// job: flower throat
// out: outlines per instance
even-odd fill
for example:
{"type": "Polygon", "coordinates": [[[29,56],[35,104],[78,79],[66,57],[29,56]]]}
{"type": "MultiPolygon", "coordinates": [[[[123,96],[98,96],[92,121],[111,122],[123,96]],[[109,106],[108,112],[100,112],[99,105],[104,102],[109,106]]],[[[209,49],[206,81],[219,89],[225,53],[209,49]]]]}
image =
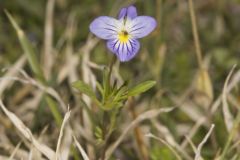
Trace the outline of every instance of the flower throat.
{"type": "Polygon", "coordinates": [[[120,42],[124,43],[128,42],[128,41],[130,37],[129,33],[126,31],[125,30],[121,31],[118,35],[119,39],[120,42]]]}

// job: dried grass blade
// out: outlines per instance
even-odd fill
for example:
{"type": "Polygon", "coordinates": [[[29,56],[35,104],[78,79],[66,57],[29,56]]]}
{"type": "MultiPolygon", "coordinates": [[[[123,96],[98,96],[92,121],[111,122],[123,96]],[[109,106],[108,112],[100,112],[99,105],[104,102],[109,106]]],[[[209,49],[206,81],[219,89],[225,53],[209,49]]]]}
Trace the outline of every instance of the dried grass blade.
{"type": "Polygon", "coordinates": [[[202,159],[201,156],[201,150],[204,144],[205,144],[213,130],[215,126],[216,125],[212,124],[210,130],[208,132],[205,136],[201,143],[198,145],[196,154],[194,160],[201,160],[202,159]]]}
{"type": "MultiPolygon", "coordinates": [[[[3,77],[10,77],[14,76],[18,74],[20,68],[21,69],[26,63],[26,59],[25,55],[24,55],[20,57],[17,61],[8,71],[3,77]]],[[[0,97],[4,91],[8,86],[8,85],[12,83],[12,82],[7,80],[5,81],[1,81],[0,86],[0,97]]]]}
{"type": "Polygon", "coordinates": [[[56,153],[56,155],[55,160],[58,160],[60,156],[60,148],[63,135],[64,129],[65,126],[67,122],[70,117],[71,110],[70,112],[68,109],[68,111],[65,115],[62,123],[59,136],[57,144],[56,153]]]}
{"type": "Polygon", "coordinates": [[[75,136],[73,136],[74,141],[82,156],[84,160],[89,160],[89,159],[86,153],[80,144],[77,140],[75,136]]]}
{"type": "Polygon", "coordinates": [[[21,142],[19,142],[14,150],[11,155],[9,159],[7,160],[13,160],[14,156],[18,150],[21,145],[21,142]]]}
{"type": "MultiPolygon", "coordinates": [[[[9,160],[9,157],[3,156],[5,155],[0,155],[0,159],[3,160],[9,160]]],[[[11,160],[15,160],[17,159],[13,159],[11,160]]]]}
{"type": "Polygon", "coordinates": [[[51,160],[54,159],[55,155],[55,152],[51,149],[45,145],[38,142],[33,136],[31,132],[17,116],[13,113],[7,110],[7,109],[4,105],[1,99],[0,101],[0,105],[2,109],[4,112],[12,122],[15,126],[22,134],[25,138],[29,140],[39,151],[49,159],[51,160]]]}
{"type": "Polygon", "coordinates": [[[151,133],[148,134],[144,136],[149,137],[155,139],[159,141],[165,145],[171,150],[178,160],[182,160],[182,159],[177,152],[169,143],[162,139],[156,136],[151,133]]]}
{"type": "Polygon", "coordinates": [[[169,108],[154,109],[147,111],[139,115],[135,120],[131,122],[128,126],[123,132],[119,138],[117,140],[106,152],[105,160],[108,160],[114,151],[122,141],[129,131],[135,127],[140,123],[145,120],[154,118],[155,117],[162,113],[164,113],[172,111],[175,108],[173,107],[169,108]]]}
{"type": "Polygon", "coordinates": [[[222,95],[223,111],[224,118],[225,124],[227,128],[227,129],[229,133],[233,125],[233,118],[229,110],[229,107],[227,101],[227,96],[228,92],[227,89],[229,82],[230,79],[233,73],[234,69],[237,66],[235,65],[234,65],[227,77],[226,81],[225,81],[222,95]]]}
{"type": "Polygon", "coordinates": [[[55,0],[48,0],[46,7],[45,25],[44,34],[44,42],[43,63],[44,69],[43,71],[45,75],[46,79],[49,79],[51,71],[52,71],[52,67],[54,62],[53,51],[53,22],[54,16],[55,0]]]}

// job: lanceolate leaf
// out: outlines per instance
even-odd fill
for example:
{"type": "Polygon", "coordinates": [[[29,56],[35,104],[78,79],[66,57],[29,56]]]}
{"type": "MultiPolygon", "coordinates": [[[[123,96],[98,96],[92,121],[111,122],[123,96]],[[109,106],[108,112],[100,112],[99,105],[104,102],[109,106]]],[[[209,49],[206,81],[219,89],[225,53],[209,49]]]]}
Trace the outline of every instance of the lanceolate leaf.
{"type": "Polygon", "coordinates": [[[72,86],[81,92],[85,94],[91,98],[96,102],[98,102],[94,92],[91,87],[87,84],[81,81],[77,81],[73,83],[72,82],[72,86]]]}
{"type": "Polygon", "coordinates": [[[135,96],[147,91],[148,90],[153,87],[156,83],[155,81],[146,81],[142,83],[130,89],[129,88],[128,95],[129,96],[135,96]]]}
{"type": "Polygon", "coordinates": [[[77,81],[73,83],[72,82],[72,86],[81,92],[89,96],[90,97],[95,97],[95,94],[91,87],[87,84],[81,81],[77,81]]]}

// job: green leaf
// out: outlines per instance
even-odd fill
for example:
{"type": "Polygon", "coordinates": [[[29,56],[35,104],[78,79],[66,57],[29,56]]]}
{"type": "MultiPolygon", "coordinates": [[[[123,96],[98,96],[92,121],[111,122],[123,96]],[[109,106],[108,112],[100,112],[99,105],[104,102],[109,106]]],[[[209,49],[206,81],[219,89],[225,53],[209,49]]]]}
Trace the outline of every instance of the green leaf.
{"type": "Polygon", "coordinates": [[[122,101],[123,99],[127,99],[128,93],[127,95],[128,91],[128,90],[126,86],[122,86],[124,87],[120,87],[116,94],[115,93],[114,100],[117,101],[122,101]]]}
{"type": "Polygon", "coordinates": [[[99,107],[101,104],[98,100],[94,92],[91,87],[87,84],[79,80],[80,81],[77,81],[72,83],[72,87],[76,88],[78,90],[84,94],[85,94],[91,98],[99,107]]]}
{"type": "Polygon", "coordinates": [[[135,96],[147,91],[148,90],[153,87],[156,83],[156,81],[146,81],[142,83],[130,89],[129,88],[128,95],[129,96],[135,96]]]}
{"type": "Polygon", "coordinates": [[[104,96],[104,92],[103,88],[99,82],[97,80],[96,85],[96,86],[102,97],[104,96]]]}
{"type": "Polygon", "coordinates": [[[73,82],[72,85],[72,86],[81,92],[85,94],[91,98],[94,98],[95,100],[96,97],[94,92],[91,87],[87,84],[81,81],[75,81],[77,82],[73,82]]]}
{"type": "Polygon", "coordinates": [[[97,143],[100,144],[103,142],[103,133],[102,129],[98,126],[96,126],[94,134],[97,140],[97,143]]]}

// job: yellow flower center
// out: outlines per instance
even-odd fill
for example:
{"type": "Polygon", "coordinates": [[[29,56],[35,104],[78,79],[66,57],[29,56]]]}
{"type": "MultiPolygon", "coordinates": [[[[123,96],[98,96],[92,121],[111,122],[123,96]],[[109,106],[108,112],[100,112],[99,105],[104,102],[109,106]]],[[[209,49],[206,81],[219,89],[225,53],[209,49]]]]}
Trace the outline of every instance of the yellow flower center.
{"type": "Polygon", "coordinates": [[[128,40],[130,39],[130,36],[127,31],[121,31],[118,35],[119,40],[121,43],[125,43],[129,41],[128,40]]]}

